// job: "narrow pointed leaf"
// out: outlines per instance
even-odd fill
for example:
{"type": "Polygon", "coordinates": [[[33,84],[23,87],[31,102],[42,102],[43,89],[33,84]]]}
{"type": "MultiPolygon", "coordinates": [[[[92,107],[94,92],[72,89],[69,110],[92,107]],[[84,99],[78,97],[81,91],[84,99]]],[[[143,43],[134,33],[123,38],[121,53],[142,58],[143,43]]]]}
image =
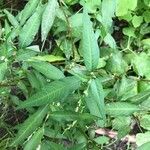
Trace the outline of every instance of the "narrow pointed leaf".
{"type": "Polygon", "coordinates": [[[36,132],[32,137],[30,140],[29,138],[29,140],[26,144],[24,148],[24,150],[33,150],[37,148],[40,143],[41,140],[44,134],[44,128],[41,128],[37,131],[36,132]]]}
{"type": "Polygon", "coordinates": [[[104,97],[104,93],[101,83],[99,79],[95,79],[94,81],[93,79],[89,88],[87,97],[85,97],[86,102],[91,114],[99,117],[103,119],[104,120],[106,119],[105,112],[104,97]]]}
{"type": "Polygon", "coordinates": [[[11,144],[11,146],[15,146],[24,142],[24,140],[34,132],[36,128],[40,126],[44,118],[48,111],[48,106],[46,106],[42,108],[37,111],[37,112],[32,115],[26,120],[25,121],[22,125],[21,123],[21,126],[15,138],[11,144]]]}
{"type": "Polygon", "coordinates": [[[36,9],[38,4],[39,4],[41,0],[29,0],[29,1],[26,5],[24,9],[20,12],[18,16],[18,20],[19,20],[21,25],[23,25],[30,16],[34,13],[36,9]]]}
{"type": "Polygon", "coordinates": [[[108,103],[106,106],[106,113],[111,116],[127,116],[131,115],[135,112],[139,111],[140,110],[139,106],[129,103],[125,102],[111,102],[113,103],[108,103]]]}
{"type": "Polygon", "coordinates": [[[99,49],[97,41],[92,27],[92,21],[91,23],[90,18],[88,14],[86,9],[84,9],[83,16],[83,25],[82,38],[81,45],[82,43],[82,48],[81,53],[83,56],[85,65],[87,69],[91,71],[92,70],[97,68],[99,60],[99,49]]]}
{"type": "Polygon", "coordinates": [[[56,11],[58,6],[58,4],[57,0],[48,0],[48,3],[43,13],[42,20],[42,28],[41,26],[42,30],[41,28],[42,32],[41,30],[42,34],[41,32],[42,36],[42,40],[43,42],[46,38],[52,26],[56,15],[56,11]]]}
{"type": "Polygon", "coordinates": [[[19,25],[18,21],[17,20],[10,12],[5,9],[4,12],[6,14],[9,21],[14,27],[18,27],[19,25]]]}
{"type": "Polygon", "coordinates": [[[45,85],[45,87],[41,89],[42,90],[32,96],[28,99],[20,104],[19,107],[20,108],[24,108],[28,107],[44,105],[52,102],[59,101],[60,101],[70,94],[72,92],[78,88],[79,88],[80,84],[80,80],[74,77],[68,77],[61,80],[55,81],[54,81],[47,85],[45,85]]]}
{"type": "Polygon", "coordinates": [[[143,102],[149,98],[150,96],[150,89],[148,90],[147,90],[143,92],[139,93],[136,95],[127,99],[129,101],[132,103],[139,104],[142,102],[143,102]]]}
{"type": "Polygon", "coordinates": [[[40,25],[42,10],[43,12],[43,7],[41,6],[40,5],[37,9],[37,10],[28,20],[21,30],[19,36],[19,43],[20,47],[26,47],[31,44],[34,39],[34,38],[38,31],[40,25]]]}
{"type": "Polygon", "coordinates": [[[55,80],[60,79],[65,77],[63,73],[59,69],[47,62],[43,62],[39,61],[37,62],[29,62],[30,65],[35,69],[47,77],[47,78],[55,80]]]}
{"type": "Polygon", "coordinates": [[[5,62],[1,63],[0,64],[0,82],[4,79],[7,69],[7,63],[5,62]]]}

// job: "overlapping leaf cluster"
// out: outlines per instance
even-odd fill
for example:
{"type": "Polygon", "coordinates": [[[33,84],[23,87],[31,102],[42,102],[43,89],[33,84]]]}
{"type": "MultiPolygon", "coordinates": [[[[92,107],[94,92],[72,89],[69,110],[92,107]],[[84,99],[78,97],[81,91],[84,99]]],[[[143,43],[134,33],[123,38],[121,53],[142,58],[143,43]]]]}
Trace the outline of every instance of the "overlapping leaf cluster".
{"type": "MultiPolygon", "coordinates": [[[[98,141],[93,131],[98,128],[110,128],[118,131],[118,140],[129,133],[138,123],[139,129],[146,133],[137,133],[136,138],[138,148],[145,150],[150,141],[147,137],[150,137],[150,117],[149,113],[150,105],[150,51],[150,40],[149,36],[150,32],[150,4],[149,0],[53,0],[29,0],[23,9],[16,14],[8,9],[4,9],[0,12],[2,17],[0,29],[0,102],[6,106],[12,106],[17,110],[28,111],[28,118],[20,123],[16,126],[17,134],[13,128],[9,129],[11,133],[7,139],[0,143],[0,148],[22,147],[26,150],[39,148],[42,150],[53,149],[60,150],[58,149],[77,150],[86,149],[92,145],[93,149],[104,148],[110,139],[106,137],[98,141]],[[5,144],[9,141],[9,145],[5,144]]],[[[1,120],[5,117],[2,115],[1,120]]]]}

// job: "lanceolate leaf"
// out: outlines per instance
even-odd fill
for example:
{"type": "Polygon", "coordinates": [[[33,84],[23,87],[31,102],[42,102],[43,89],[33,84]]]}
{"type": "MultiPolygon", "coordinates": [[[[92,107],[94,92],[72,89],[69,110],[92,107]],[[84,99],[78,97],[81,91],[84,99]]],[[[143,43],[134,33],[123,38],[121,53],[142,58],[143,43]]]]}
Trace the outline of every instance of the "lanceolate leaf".
{"type": "Polygon", "coordinates": [[[81,114],[76,112],[62,111],[56,111],[51,113],[50,114],[50,118],[51,118],[58,121],[65,121],[63,120],[68,121],[72,121],[77,120],[81,121],[79,120],[84,121],[82,120],[87,121],[93,121],[93,120],[98,118],[94,116],[87,113],[83,113],[81,114]]]}
{"type": "Polygon", "coordinates": [[[30,16],[34,13],[36,9],[38,4],[39,4],[41,0],[29,0],[29,1],[26,5],[22,12],[20,13],[18,17],[20,17],[18,19],[20,20],[20,24],[23,25],[30,16]]]}
{"type": "Polygon", "coordinates": [[[36,133],[32,136],[31,140],[30,138],[29,140],[26,144],[24,148],[24,150],[33,150],[37,148],[40,143],[41,140],[44,134],[44,128],[40,128],[39,130],[35,132],[36,133]]]}
{"type": "Polygon", "coordinates": [[[43,9],[43,7],[41,6],[39,6],[36,11],[29,19],[23,27],[20,32],[19,37],[19,43],[20,47],[25,47],[31,44],[34,39],[34,38],[38,31],[40,25],[41,17],[43,9]]]}
{"type": "Polygon", "coordinates": [[[42,34],[41,32],[42,36],[42,40],[43,42],[46,38],[48,34],[48,33],[50,30],[52,26],[56,15],[56,11],[58,6],[58,4],[57,0],[48,0],[48,3],[43,13],[42,20],[42,30],[41,28],[42,32],[41,30],[42,34]]]}
{"type": "Polygon", "coordinates": [[[41,91],[35,94],[25,101],[19,105],[19,108],[24,108],[28,107],[44,105],[48,103],[54,102],[55,101],[59,101],[63,99],[72,92],[78,88],[79,88],[80,84],[80,80],[74,77],[68,77],[66,78],[65,78],[61,80],[57,81],[53,81],[53,82],[47,85],[45,85],[45,87],[41,89],[41,91]]]}
{"type": "Polygon", "coordinates": [[[140,110],[139,106],[129,103],[125,102],[112,102],[114,103],[110,103],[106,105],[106,112],[108,115],[115,116],[127,116],[131,115],[135,112],[139,111],[140,110]]]}
{"type": "Polygon", "coordinates": [[[91,114],[99,117],[103,119],[104,121],[106,117],[105,114],[104,98],[104,93],[101,83],[99,79],[94,79],[96,80],[92,80],[91,84],[88,91],[88,96],[85,98],[86,102],[91,114]]]}
{"type": "Polygon", "coordinates": [[[1,63],[0,64],[0,82],[4,79],[7,69],[7,63],[5,62],[1,63]]]}
{"type": "Polygon", "coordinates": [[[29,117],[21,126],[16,136],[16,137],[11,144],[11,146],[15,146],[24,142],[24,140],[34,132],[36,128],[40,126],[44,118],[48,111],[48,106],[46,106],[42,108],[37,111],[37,112],[30,116],[29,117]]]}
{"type": "Polygon", "coordinates": [[[4,12],[6,14],[9,21],[14,27],[18,27],[19,25],[18,21],[17,20],[10,12],[5,9],[4,12]]]}
{"type": "Polygon", "coordinates": [[[36,62],[30,62],[29,64],[38,71],[40,72],[48,78],[51,79],[55,79],[53,80],[57,79],[60,79],[65,77],[63,73],[57,68],[49,63],[40,61],[36,62]]]}
{"type": "Polygon", "coordinates": [[[81,54],[83,55],[84,61],[85,64],[87,69],[91,71],[92,70],[97,68],[99,60],[99,49],[97,41],[92,27],[92,21],[91,23],[90,18],[88,14],[86,9],[84,9],[83,18],[83,26],[82,41],[81,40],[82,47],[81,54]]]}
{"type": "Polygon", "coordinates": [[[134,96],[129,98],[128,101],[132,102],[130,103],[140,104],[140,103],[145,101],[146,100],[150,97],[150,89],[143,92],[139,93],[138,94],[134,96]]]}

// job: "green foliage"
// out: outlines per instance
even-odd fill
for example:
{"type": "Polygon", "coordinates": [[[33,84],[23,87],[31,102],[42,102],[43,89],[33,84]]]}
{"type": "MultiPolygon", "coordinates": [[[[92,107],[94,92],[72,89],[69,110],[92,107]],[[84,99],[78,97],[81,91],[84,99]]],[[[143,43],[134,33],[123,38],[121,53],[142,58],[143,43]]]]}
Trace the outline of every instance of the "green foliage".
{"type": "Polygon", "coordinates": [[[82,44],[81,48],[82,46],[81,54],[83,55],[84,61],[86,68],[90,71],[97,68],[98,64],[99,56],[99,48],[97,42],[92,26],[92,21],[91,23],[90,18],[87,12],[86,8],[84,8],[83,17],[83,26],[82,39],[81,44],[82,44]]]}
{"type": "Polygon", "coordinates": [[[57,0],[48,0],[48,3],[43,13],[42,18],[42,26],[41,24],[42,28],[41,31],[42,41],[45,40],[46,40],[46,38],[53,24],[55,18],[58,5],[58,4],[57,0]]]}
{"type": "Polygon", "coordinates": [[[30,65],[39,72],[46,76],[47,78],[55,80],[60,79],[65,77],[61,71],[57,68],[50,64],[46,62],[43,62],[39,61],[37,62],[29,62],[29,66],[30,65]]]}
{"type": "Polygon", "coordinates": [[[23,143],[23,141],[31,135],[36,128],[40,126],[43,121],[44,118],[48,111],[48,106],[46,106],[40,109],[35,113],[32,115],[26,120],[25,121],[21,126],[19,129],[19,130],[15,138],[11,144],[11,146],[13,146],[17,145],[21,143],[23,143]]]}
{"type": "Polygon", "coordinates": [[[23,149],[28,150],[33,149],[49,150],[47,149],[58,150],[106,149],[113,140],[108,135],[104,136],[98,136],[94,131],[99,128],[116,130],[118,140],[129,134],[135,132],[131,131],[137,126],[136,141],[137,149],[148,149],[150,140],[150,117],[149,113],[150,107],[150,35],[150,4],[149,0],[48,0],[30,0],[20,3],[19,0],[15,0],[9,5],[4,1],[0,1],[0,18],[0,105],[0,129],[6,130],[6,135],[1,137],[2,133],[0,133],[0,149],[23,149]]]}

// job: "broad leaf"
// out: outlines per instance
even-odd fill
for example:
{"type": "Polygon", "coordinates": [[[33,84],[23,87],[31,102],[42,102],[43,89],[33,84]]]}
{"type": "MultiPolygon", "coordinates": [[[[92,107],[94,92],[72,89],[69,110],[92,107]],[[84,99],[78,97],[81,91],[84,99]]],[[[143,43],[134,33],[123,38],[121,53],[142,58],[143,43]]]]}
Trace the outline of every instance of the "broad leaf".
{"type": "Polygon", "coordinates": [[[120,75],[125,73],[128,69],[128,65],[127,64],[124,60],[121,53],[118,51],[117,51],[113,53],[112,54],[108,60],[106,66],[106,70],[110,71],[111,73],[120,75]]]}
{"type": "Polygon", "coordinates": [[[132,60],[132,64],[134,68],[134,69],[139,76],[147,76],[145,77],[150,78],[150,67],[149,69],[150,62],[150,58],[146,53],[142,52],[142,53],[136,55],[132,60]]]}
{"type": "Polygon", "coordinates": [[[28,99],[20,104],[19,107],[20,108],[24,108],[28,107],[44,105],[52,102],[59,101],[60,101],[70,94],[72,92],[78,88],[79,88],[80,84],[80,80],[74,77],[68,77],[58,81],[54,81],[46,85],[40,91],[33,95],[28,99]]]}
{"type": "Polygon", "coordinates": [[[150,142],[147,142],[141,145],[141,146],[136,149],[138,150],[149,150],[150,146],[150,142]]]}
{"type": "Polygon", "coordinates": [[[90,71],[97,68],[99,60],[99,58],[100,54],[98,45],[92,26],[92,21],[91,23],[90,18],[88,14],[86,9],[84,7],[83,18],[83,26],[82,39],[81,43],[82,47],[81,54],[83,55],[84,61],[86,68],[90,71]]]}
{"type": "Polygon", "coordinates": [[[128,133],[129,135],[130,130],[131,118],[129,117],[122,116],[115,118],[112,122],[112,128],[116,130],[118,130],[118,138],[121,138],[127,135],[128,133]]]}
{"type": "Polygon", "coordinates": [[[104,98],[104,93],[101,83],[99,79],[94,79],[96,80],[92,80],[90,85],[86,98],[85,96],[85,100],[89,109],[91,114],[101,118],[104,120],[105,120],[105,113],[104,98]]]}
{"type": "Polygon", "coordinates": [[[139,27],[143,21],[143,17],[142,16],[138,16],[134,15],[132,19],[132,23],[135,28],[139,27]]]}
{"type": "Polygon", "coordinates": [[[150,115],[146,114],[146,115],[141,116],[143,117],[139,117],[140,125],[142,127],[147,130],[150,130],[150,115]]]}
{"type": "Polygon", "coordinates": [[[106,113],[111,116],[127,116],[131,115],[135,112],[139,111],[140,110],[139,106],[129,103],[125,102],[111,102],[113,103],[108,103],[106,106],[106,113]]]}
{"type": "Polygon", "coordinates": [[[42,39],[43,42],[45,40],[52,26],[56,15],[56,11],[58,7],[58,3],[57,0],[48,0],[48,3],[43,13],[42,20],[42,24],[41,29],[42,27],[41,31],[42,29],[41,33],[42,39]]]}
{"type": "Polygon", "coordinates": [[[30,65],[35,69],[47,77],[47,78],[55,80],[60,79],[66,77],[64,75],[59,69],[47,62],[44,62],[38,61],[36,62],[29,62],[30,65]]]}
{"type": "Polygon", "coordinates": [[[44,118],[48,111],[48,106],[46,106],[42,108],[37,111],[37,112],[30,116],[29,117],[22,125],[21,123],[21,126],[15,138],[11,144],[11,146],[15,146],[24,142],[24,140],[30,136],[35,130],[36,128],[40,126],[44,118]]]}
{"type": "Polygon", "coordinates": [[[136,8],[137,4],[137,0],[117,0],[117,4],[116,15],[119,16],[123,16],[127,14],[129,10],[134,10],[136,8]]]}
{"type": "MultiPolygon", "coordinates": [[[[148,131],[149,132],[142,133],[138,133],[136,136],[136,143],[138,147],[144,145],[142,144],[147,144],[145,143],[150,142],[149,138],[150,140],[150,132],[148,131]]],[[[149,150],[147,149],[139,149],[142,150],[149,150]]]]}
{"type": "Polygon", "coordinates": [[[32,136],[30,140],[29,138],[29,140],[26,144],[24,148],[24,150],[33,150],[37,148],[40,143],[42,138],[44,134],[44,128],[40,128],[39,130],[35,132],[33,136],[32,136]]]}

